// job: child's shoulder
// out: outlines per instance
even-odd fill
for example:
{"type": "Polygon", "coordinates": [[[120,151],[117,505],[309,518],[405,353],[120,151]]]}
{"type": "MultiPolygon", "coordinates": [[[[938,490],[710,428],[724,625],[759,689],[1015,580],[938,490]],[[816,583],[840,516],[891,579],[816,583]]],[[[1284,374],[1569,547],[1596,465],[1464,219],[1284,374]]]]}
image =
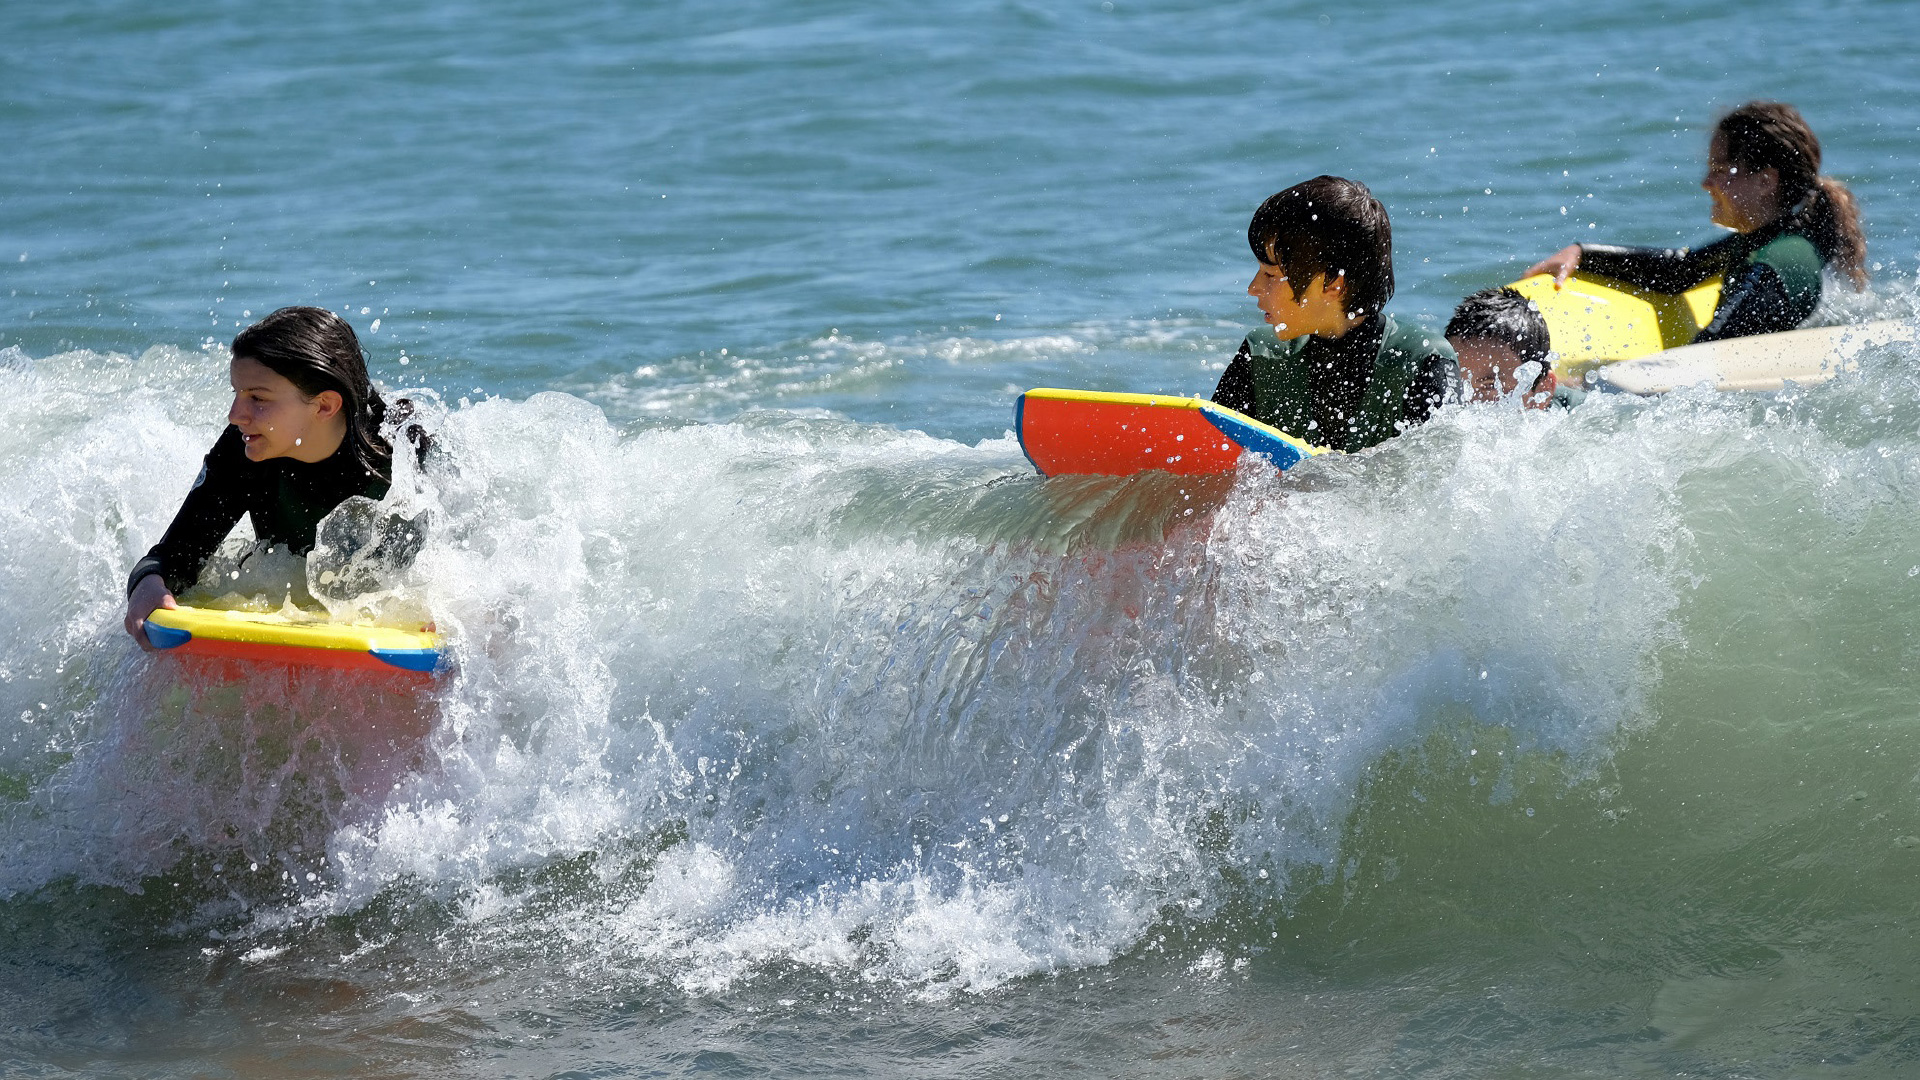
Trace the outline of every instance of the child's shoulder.
{"type": "Polygon", "coordinates": [[[1750,261],[1775,263],[1790,262],[1811,263],[1818,268],[1820,261],[1817,249],[1809,238],[1797,232],[1788,231],[1758,248],[1749,257],[1750,261]]]}
{"type": "Polygon", "coordinates": [[[1764,263],[1773,269],[1789,292],[1812,290],[1817,297],[1823,263],[1813,243],[1806,237],[1794,232],[1787,232],[1758,248],[1749,257],[1750,263],[1764,263]]]}
{"type": "MultiPolygon", "coordinates": [[[[1385,324],[1381,347],[1382,354],[1394,354],[1410,360],[1418,360],[1436,356],[1448,361],[1456,360],[1455,351],[1441,333],[1410,319],[1397,319],[1390,314],[1383,316],[1385,324]]],[[[1243,347],[1253,358],[1261,360],[1289,359],[1297,355],[1309,339],[1304,337],[1282,341],[1269,325],[1252,329],[1245,337],[1243,347]]]]}
{"type": "Polygon", "coordinates": [[[1440,331],[1426,327],[1411,319],[1401,319],[1389,314],[1384,317],[1386,324],[1383,348],[1417,359],[1432,356],[1438,356],[1450,361],[1456,359],[1455,351],[1440,331]]]}

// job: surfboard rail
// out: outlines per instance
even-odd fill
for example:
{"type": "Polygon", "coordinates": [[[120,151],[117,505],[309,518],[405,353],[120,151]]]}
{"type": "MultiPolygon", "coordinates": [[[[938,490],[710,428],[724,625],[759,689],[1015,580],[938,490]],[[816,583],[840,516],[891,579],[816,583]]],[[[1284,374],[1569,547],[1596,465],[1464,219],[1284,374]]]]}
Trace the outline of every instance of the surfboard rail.
{"type": "Polygon", "coordinates": [[[1881,320],[1858,324],[1815,327],[1687,345],[1601,368],[1595,377],[1613,389],[1639,395],[1656,395],[1686,386],[1709,385],[1721,391],[1768,392],[1782,390],[1788,381],[1803,386],[1819,384],[1858,367],[1858,356],[1867,348],[1920,340],[1920,331],[1908,320],[1881,320]]]}
{"type": "Polygon", "coordinates": [[[441,663],[440,637],[429,626],[415,630],[314,620],[295,620],[279,613],[205,608],[184,605],[174,609],[156,608],[144,623],[149,642],[158,649],[183,655],[384,672],[398,670],[428,675],[441,663]]]}
{"type": "Polygon", "coordinates": [[[1283,470],[1325,451],[1236,411],[1197,397],[1037,387],[1021,395],[1015,406],[1015,432],[1025,454],[1041,475],[1127,475],[1156,470],[1181,475],[1204,475],[1233,471],[1244,452],[1261,455],[1283,470]]]}

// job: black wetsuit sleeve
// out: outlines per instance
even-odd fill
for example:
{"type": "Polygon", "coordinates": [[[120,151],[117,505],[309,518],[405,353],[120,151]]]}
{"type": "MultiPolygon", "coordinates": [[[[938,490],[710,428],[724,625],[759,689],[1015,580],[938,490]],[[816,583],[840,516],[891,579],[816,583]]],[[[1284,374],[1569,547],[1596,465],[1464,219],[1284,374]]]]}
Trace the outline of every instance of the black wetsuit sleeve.
{"type": "Polygon", "coordinates": [[[204,458],[202,470],[160,542],[154,545],[132,570],[126,587],[129,594],[142,578],[155,573],[162,575],[170,592],[177,594],[192,586],[209,558],[247,510],[247,500],[233,459],[244,459],[244,450],[237,430],[229,427],[204,458]]]}
{"type": "Polygon", "coordinates": [[[1256,402],[1250,346],[1244,341],[1221,377],[1211,398],[1213,403],[1242,413],[1251,414],[1256,402]]]}
{"type": "Polygon", "coordinates": [[[1430,354],[1420,360],[1407,390],[1401,425],[1403,431],[1427,422],[1446,399],[1457,381],[1455,362],[1436,354],[1430,354]]]}
{"type": "Polygon", "coordinates": [[[1739,237],[1728,237],[1700,248],[1661,248],[1582,244],[1579,269],[1619,279],[1641,288],[1664,293],[1679,293],[1698,285],[1717,274],[1724,272],[1735,253],[1729,250],[1729,243],[1739,237]]]}
{"type": "Polygon", "coordinates": [[[1795,329],[1802,319],[1794,312],[1782,279],[1770,264],[1755,261],[1736,275],[1730,274],[1712,321],[1695,337],[1694,342],[1713,341],[1795,329]]]}

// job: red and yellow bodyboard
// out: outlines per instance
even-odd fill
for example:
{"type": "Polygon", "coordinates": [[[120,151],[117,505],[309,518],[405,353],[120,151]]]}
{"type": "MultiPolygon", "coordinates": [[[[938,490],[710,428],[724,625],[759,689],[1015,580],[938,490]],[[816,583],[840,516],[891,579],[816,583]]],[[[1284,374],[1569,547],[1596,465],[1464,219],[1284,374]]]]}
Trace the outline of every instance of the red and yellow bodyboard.
{"type": "Polygon", "coordinates": [[[1199,398],[1045,388],[1025,392],[1016,403],[1016,431],[1024,452],[1042,475],[1129,475],[1154,469],[1185,476],[1233,471],[1244,453],[1260,454],[1282,470],[1324,451],[1236,411],[1199,398]]]}

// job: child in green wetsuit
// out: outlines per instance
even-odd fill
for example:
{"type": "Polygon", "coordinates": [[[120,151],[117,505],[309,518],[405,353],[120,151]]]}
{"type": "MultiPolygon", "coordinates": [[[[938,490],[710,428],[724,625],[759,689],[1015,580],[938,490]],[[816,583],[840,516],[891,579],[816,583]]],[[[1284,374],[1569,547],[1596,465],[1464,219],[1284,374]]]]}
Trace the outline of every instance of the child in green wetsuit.
{"type": "Polygon", "coordinates": [[[1429,418],[1454,380],[1454,353],[1440,335],[1398,323],[1382,310],[1394,293],[1391,229],[1386,211],[1362,183],[1323,174],[1267,198],[1249,223],[1248,242],[1260,266],[1248,287],[1269,324],[1248,334],[1219,382],[1211,399],[1315,445],[1352,452],[1371,447],[1429,418]]]}
{"type": "Polygon", "coordinates": [[[1822,269],[1828,265],[1847,275],[1857,289],[1866,285],[1865,243],[1853,197],[1841,182],[1820,174],[1821,144],[1799,112],[1788,104],[1751,101],[1723,117],[1710,140],[1707,171],[1701,183],[1712,199],[1712,223],[1734,230],[1734,234],[1698,248],[1664,249],[1575,243],[1534,265],[1526,274],[1551,273],[1559,286],[1576,269],[1588,270],[1657,292],[1679,293],[1716,276],[1723,276],[1722,294],[1712,319],[1693,340],[1702,342],[1794,329],[1813,313],[1822,292],[1822,269]]]}

